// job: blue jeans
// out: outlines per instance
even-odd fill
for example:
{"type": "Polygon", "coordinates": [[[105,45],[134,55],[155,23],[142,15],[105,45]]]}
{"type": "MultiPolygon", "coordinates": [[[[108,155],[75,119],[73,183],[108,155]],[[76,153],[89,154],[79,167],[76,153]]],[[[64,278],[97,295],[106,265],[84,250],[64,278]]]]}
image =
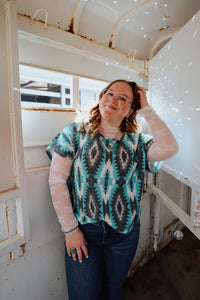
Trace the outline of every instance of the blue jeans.
{"type": "Polygon", "coordinates": [[[137,248],[139,237],[140,226],[139,222],[129,234],[121,234],[114,230],[105,222],[101,222],[96,224],[92,224],[80,225],[80,228],[84,234],[87,243],[88,243],[87,247],[89,256],[88,258],[83,257],[83,262],[73,261],[72,257],[67,256],[69,255],[65,251],[65,261],[69,300],[123,300],[123,284],[134,257],[137,248]]]}

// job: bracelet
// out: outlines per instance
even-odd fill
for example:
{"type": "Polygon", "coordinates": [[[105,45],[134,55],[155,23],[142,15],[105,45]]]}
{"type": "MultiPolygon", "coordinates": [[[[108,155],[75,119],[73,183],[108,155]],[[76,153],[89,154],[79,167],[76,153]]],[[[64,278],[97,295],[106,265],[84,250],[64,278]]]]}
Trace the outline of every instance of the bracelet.
{"type": "Polygon", "coordinates": [[[78,224],[76,227],[68,231],[63,231],[64,235],[70,234],[71,233],[77,230],[78,228],[78,224]]]}

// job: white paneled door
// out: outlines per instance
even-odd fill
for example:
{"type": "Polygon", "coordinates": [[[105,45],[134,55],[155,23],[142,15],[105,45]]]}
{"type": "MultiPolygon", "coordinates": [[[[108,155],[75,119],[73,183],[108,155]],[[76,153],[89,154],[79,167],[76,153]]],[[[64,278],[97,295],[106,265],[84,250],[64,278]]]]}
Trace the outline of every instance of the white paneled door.
{"type": "Polygon", "coordinates": [[[0,88],[1,91],[0,96],[0,261],[4,261],[9,259],[13,259],[17,248],[18,257],[23,250],[23,246],[28,239],[29,235],[28,217],[26,210],[26,203],[24,185],[24,166],[22,134],[20,97],[19,80],[18,44],[17,27],[17,18],[15,1],[1,1],[0,4],[0,88]]]}

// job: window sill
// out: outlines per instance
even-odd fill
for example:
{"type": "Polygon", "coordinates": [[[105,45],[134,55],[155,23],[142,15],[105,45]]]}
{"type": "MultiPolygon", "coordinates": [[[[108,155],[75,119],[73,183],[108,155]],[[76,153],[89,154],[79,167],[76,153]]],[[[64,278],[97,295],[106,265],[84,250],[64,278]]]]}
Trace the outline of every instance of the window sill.
{"type": "Polygon", "coordinates": [[[64,107],[66,108],[58,107],[39,107],[33,106],[25,107],[27,106],[22,106],[21,109],[22,110],[40,111],[53,111],[68,112],[75,112],[76,110],[74,108],[70,107],[69,108],[67,107],[68,108],[64,107]]]}

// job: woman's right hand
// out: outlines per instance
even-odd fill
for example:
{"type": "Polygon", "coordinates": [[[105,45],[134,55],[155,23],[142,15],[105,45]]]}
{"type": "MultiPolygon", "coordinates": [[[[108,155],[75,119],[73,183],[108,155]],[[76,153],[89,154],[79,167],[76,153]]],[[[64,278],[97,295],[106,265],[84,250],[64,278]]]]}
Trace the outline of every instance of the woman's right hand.
{"type": "Polygon", "coordinates": [[[68,255],[71,256],[72,256],[73,260],[76,260],[78,255],[78,259],[81,264],[82,260],[82,256],[84,252],[85,257],[88,258],[88,253],[86,245],[86,241],[83,232],[78,228],[77,230],[73,232],[66,235],[65,236],[65,241],[68,255]],[[71,249],[74,249],[75,254],[71,254],[71,249]]]}
{"type": "Polygon", "coordinates": [[[146,106],[149,105],[148,102],[146,95],[145,89],[142,87],[138,86],[138,88],[137,93],[139,94],[140,102],[140,107],[141,109],[146,106]]]}

